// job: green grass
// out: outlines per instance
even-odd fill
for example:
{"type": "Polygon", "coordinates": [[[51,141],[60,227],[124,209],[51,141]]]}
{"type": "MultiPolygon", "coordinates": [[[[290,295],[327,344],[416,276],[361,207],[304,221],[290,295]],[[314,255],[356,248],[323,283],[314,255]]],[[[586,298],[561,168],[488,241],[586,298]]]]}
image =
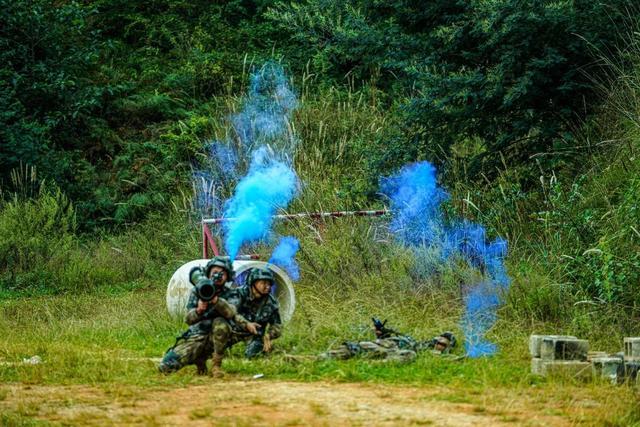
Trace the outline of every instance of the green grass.
{"type": "MultiPolygon", "coordinates": [[[[581,383],[566,379],[549,380],[530,376],[527,349],[528,331],[503,323],[497,325],[492,334],[500,346],[500,352],[494,357],[456,360],[427,353],[421,354],[414,363],[401,364],[362,360],[290,362],[283,353],[314,354],[343,339],[372,336],[366,329],[368,317],[363,313],[355,313],[342,318],[360,297],[360,304],[370,295],[365,283],[341,300],[334,300],[304,308],[311,301],[320,301],[314,289],[301,284],[298,290],[300,305],[293,320],[286,326],[284,337],[276,342],[276,350],[270,357],[251,361],[242,358],[242,344],[234,348],[224,361],[223,368],[231,378],[248,379],[259,373],[265,375],[260,381],[281,380],[343,382],[358,382],[394,386],[431,387],[439,391],[435,399],[486,408],[485,400],[489,394],[503,400],[510,396],[536,400],[530,405],[544,407],[545,402],[552,402],[561,415],[576,419],[570,409],[578,402],[594,402],[598,405],[614,405],[617,410],[598,413],[612,425],[622,425],[640,421],[640,414],[636,406],[639,391],[632,387],[597,383],[581,383]]],[[[113,295],[44,296],[39,298],[1,301],[0,306],[0,382],[6,385],[16,383],[38,385],[92,385],[124,400],[139,399],[148,391],[187,386],[210,384],[211,378],[197,376],[194,367],[188,367],[173,375],[165,376],[158,373],[153,362],[144,358],[159,357],[183,328],[180,322],[170,319],[164,306],[164,288],[156,288],[113,295]],[[26,365],[18,362],[37,354],[44,360],[40,365],[26,365]]],[[[392,318],[417,337],[427,338],[456,322],[455,312],[438,312],[438,304],[448,296],[444,294],[418,297],[415,305],[395,305],[392,318]],[[421,310],[421,317],[412,316],[421,310]]],[[[27,404],[16,411],[3,414],[3,423],[9,425],[32,425],[32,413],[27,404]]],[[[205,407],[190,414],[193,420],[209,416],[205,407]]],[[[390,297],[408,296],[405,290],[400,290],[390,297]]],[[[322,407],[311,408],[314,413],[324,412],[322,407]]]]}
{"type": "MultiPolygon", "coordinates": [[[[140,358],[161,356],[184,326],[168,316],[164,304],[164,288],[157,288],[118,295],[43,296],[39,298],[1,301],[0,308],[1,358],[3,362],[14,363],[38,354],[45,363],[33,366],[20,364],[0,366],[0,380],[42,383],[99,383],[120,382],[151,385],[192,380],[192,369],[168,377],[156,375],[153,363],[140,358]]],[[[242,358],[240,346],[234,348],[224,366],[228,372],[240,375],[264,374],[269,378],[309,380],[325,379],[410,384],[448,384],[472,387],[520,385],[524,387],[546,383],[530,376],[527,349],[528,330],[510,331],[513,325],[499,324],[492,334],[501,349],[495,357],[457,360],[424,352],[415,363],[406,365],[362,360],[290,363],[282,353],[315,354],[346,339],[369,339],[373,336],[369,329],[368,314],[363,306],[367,291],[364,287],[339,301],[326,301],[311,308],[304,302],[313,290],[298,288],[299,305],[293,320],[286,325],[284,337],[277,341],[277,349],[271,357],[250,362],[242,358]],[[358,307],[357,313],[345,314],[353,307],[358,307]]],[[[416,304],[391,307],[388,313],[396,326],[418,338],[428,338],[455,324],[452,314],[433,310],[440,304],[437,300],[426,306],[431,295],[422,300],[416,298],[416,304]]],[[[462,347],[454,352],[462,353],[462,347]]],[[[398,291],[395,298],[404,292],[398,291]]]]}

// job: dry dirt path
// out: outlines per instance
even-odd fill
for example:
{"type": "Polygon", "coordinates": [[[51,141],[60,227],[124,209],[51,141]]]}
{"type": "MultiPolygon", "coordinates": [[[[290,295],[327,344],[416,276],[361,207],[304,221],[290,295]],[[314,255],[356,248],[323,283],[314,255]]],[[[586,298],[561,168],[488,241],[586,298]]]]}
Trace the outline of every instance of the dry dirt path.
{"type": "Polygon", "coordinates": [[[488,398],[480,393],[468,399],[458,391],[437,387],[415,387],[321,382],[305,383],[263,380],[240,380],[234,379],[184,387],[170,390],[163,388],[146,389],[130,386],[31,386],[23,384],[1,384],[0,413],[18,414],[22,417],[66,425],[192,425],[197,426],[220,425],[243,426],[278,425],[296,426],[319,425],[424,425],[445,426],[512,425],[564,426],[573,424],[567,417],[545,411],[545,404],[526,394],[497,393],[488,398]]]}

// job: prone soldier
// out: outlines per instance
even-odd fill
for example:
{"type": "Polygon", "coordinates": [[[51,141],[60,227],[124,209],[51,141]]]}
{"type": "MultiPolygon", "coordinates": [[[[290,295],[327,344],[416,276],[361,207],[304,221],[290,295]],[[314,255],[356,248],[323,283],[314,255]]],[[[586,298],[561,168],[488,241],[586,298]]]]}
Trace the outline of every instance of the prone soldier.
{"type": "Polygon", "coordinates": [[[346,341],[337,348],[320,354],[318,359],[336,359],[345,360],[354,357],[362,357],[372,359],[380,359],[405,363],[415,360],[418,352],[429,349],[438,354],[447,354],[456,344],[456,340],[452,332],[446,332],[428,341],[419,342],[410,336],[401,334],[394,330],[386,327],[386,319],[384,322],[372,317],[376,339],[372,341],[346,341]]]}

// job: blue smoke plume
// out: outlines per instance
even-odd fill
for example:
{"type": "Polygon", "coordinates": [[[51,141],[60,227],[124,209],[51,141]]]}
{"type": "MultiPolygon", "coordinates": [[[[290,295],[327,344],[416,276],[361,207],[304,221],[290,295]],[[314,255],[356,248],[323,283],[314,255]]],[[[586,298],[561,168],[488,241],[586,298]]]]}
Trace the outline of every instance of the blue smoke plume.
{"type": "Polygon", "coordinates": [[[464,220],[459,224],[451,227],[446,234],[445,255],[449,257],[457,256],[465,260],[468,264],[482,272],[487,279],[474,287],[465,296],[465,313],[462,320],[462,328],[465,334],[465,346],[467,354],[471,357],[476,357],[494,354],[497,350],[496,345],[487,341],[484,337],[486,333],[493,325],[497,319],[497,310],[501,303],[500,296],[508,289],[510,282],[504,264],[508,246],[506,240],[497,237],[493,242],[488,241],[484,227],[464,220]]]}
{"type": "Polygon", "coordinates": [[[225,205],[225,217],[236,219],[224,223],[225,239],[225,248],[231,259],[235,259],[242,244],[266,239],[269,235],[273,221],[272,217],[278,209],[285,208],[297,193],[297,176],[291,167],[283,162],[274,159],[269,155],[266,146],[254,152],[248,174],[242,178],[236,187],[234,196],[225,205]]]}
{"type": "Polygon", "coordinates": [[[223,180],[226,183],[238,177],[238,156],[235,149],[231,145],[222,143],[218,141],[213,141],[208,145],[209,158],[213,160],[219,167],[219,178],[223,180]]]}
{"type": "Polygon", "coordinates": [[[281,238],[279,243],[272,253],[269,263],[271,263],[283,268],[294,281],[298,281],[300,277],[299,267],[295,259],[295,256],[299,248],[299,241],[294,237],[290,236],[286,236],[281,238]]]}
{"type": "Polygon", "coordinates": [[[229,118],[233,130],[226,139],[207,142],[204,147],[208,155],[194,167],[193,178],[196,211],[203,217],[219,217],[223,215],[225,200],[231,196],[230,192],[236,185],[241,177],[245,176],[249,171],[255,152],[268,145],[271,149],[268,155],[273,159],[289,164],[298,141],[290,130],[289,122],[291,114],[298,104],[296,96],[289,86],[286,76],[279,64],[269,62],[254,72],[250,78],[250,86],[241,111],[229,118]]]}
{"type": "Polygon", "coordinates": [[[497,320],[497,309],[500,304],[499,296],[494,287],[491,281],[484,281],[471,289],[464,298],[465,306],[465,312],[462,319],[461,325],[465,335],[465,350],[467,355],[472,358],[496,354],[497,348],[496,344],[487,341],[484,336],[486,332],[497,320]]]}
{"type": "Polygon", "coordinates": [[[485,335],[497,319],[496,311],[501,302],[500,295],[508,288],[510,281],[503,263],[507,253],[507,242],[499,237],[492,242],[488,242],[485,229],[480,225],[464,220],[445,220],[442,213],[441,204],[450,198],[448,193],[437,185],[435,168],[427,161],[404,166],[398,174],[381,180],[381,190],[389,199],[393,216],[390,226],[391,231],[401,243],[414,249],[416,258],[426,253],[436,254],[439,264],[460,259],[481,272],[487,278],[481,283],[472,287],[465,296],[465,313],[460,323],[465,335],[465,343],[467,355],[474,357],[493,354],[497,349],[496,345],[487,341],[485,335]]]}
{"type": "Polygon", "coordinates": [[[233,196],[225,202],[223,216],[236,219],[224,223],[224,243],[227,254],[234,260],[243,244],[267,240],[270,236],[273,221],[272,216],[280,209],[285,209],[297,194],[299,186],[298,178],[291,164],[291,160],[297,141],[293,135],[289,126],[291,114],[297,105],[297,100],[280,66],[269,62],[251,76],[251,84],[248,96],[245,100],[242,111],[234,116],[232,120],[238,143],[235,151],[221,150],[216,151],[217,163],[221,169],[239,171],[238,158],[250,159],[246,168],[246,175],[237,181],[233,196]]]}
{"type": "Polygon", "coordinates": [[[195,200],[195,208],[201,217],[218,217],[222,215],[225,196],[224,189],[233,186],[237,181],[239,176],[238,167],[239,160],[235,149],[228,142],[216,141],[210,141],[205,146],[208,155],[202,167],[193,171],[192,176],[192,181],[194,186],[195,200]]]}
{"type": "Polygon", "coordinates": [[[436,170],[429,162],[421,162],[405,166],[399,174],[381,180],[381,191],[390,198],[393,215],[390,227],[392,233],[404,244],[410,246],[426,245],[430,246],[441,240],[443,226],[440,211],[440,204],[448,199],[449,195],[436,184],[436,170]]]}

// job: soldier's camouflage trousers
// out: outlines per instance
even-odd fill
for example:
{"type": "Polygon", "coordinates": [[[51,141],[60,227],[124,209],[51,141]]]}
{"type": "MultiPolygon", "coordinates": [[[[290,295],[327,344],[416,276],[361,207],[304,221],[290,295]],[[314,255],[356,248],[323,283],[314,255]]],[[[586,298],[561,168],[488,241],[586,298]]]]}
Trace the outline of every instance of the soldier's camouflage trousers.
{"type": "Polygon", "coordinates": [[[218,318],[213,321],[212,330],[212,334],[216,353],[222,354],[226,348],[229,348],[239,342],[244,341],[247,343],[245,353],[245,357],[249,358],[253,358],[262,354],[263,352],[263,344],[262,337],[234,330],[226,320],[222,318],[218,318]]]}
{"type": "Polygon", "coordinates": [[[198,335],[184,336],[184,335],[177,340],[175,345],[166,352],[162,360],[158,366],[159,371],[163,373],[175,372],[188,365],[195,364],[201,374],[206,373],[206,360],[210,357],[213,352],[213,345],[209,335],[198,335]]]}
{"type": "Polygon", "coordinates": [[[237,332],[233,330],[227,320],[220,317],[213,320],[211,331],[208,335],[190,335],[186,334],[178,338],[176,344],[166,352],[162,360],[158,366],[159,371],[163,373],[168,373],[177,371],[188,365],[195,364],[199,373],[206,373],[206,360],[211,357],[214,352],[220,355],[224,355],[224,350],[241,341],[247,341],[247,347],[244,355],[248,358],[253,358],[263,353],[263,345],[261,337],[256,337],[252,335],[237,332]]]}
{"type": "Polygon", "coordinates": [[[393,345],[385,345],[380,343],[369,341],[364,341],[360,342],[344,342],[340,347],[320,354],[319,359],[336,359],[345,360],[354,357],[359,357],[371,359],[382,359],[388,361],[394,361],[404,363],[411,362],[416,359],[417,355],[415,351],[406,349],[401,349],[393,345]]]}

